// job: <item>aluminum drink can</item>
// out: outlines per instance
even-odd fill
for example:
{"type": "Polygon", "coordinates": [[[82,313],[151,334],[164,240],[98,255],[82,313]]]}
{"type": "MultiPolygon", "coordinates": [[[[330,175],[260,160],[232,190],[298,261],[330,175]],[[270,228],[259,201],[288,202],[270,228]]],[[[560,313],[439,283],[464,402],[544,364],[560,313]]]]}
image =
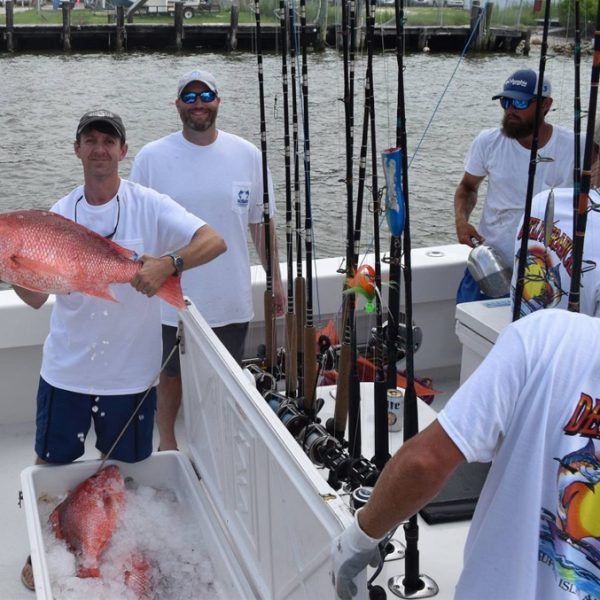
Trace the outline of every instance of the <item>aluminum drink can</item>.
{"type": "Polygon", "coordinates": [[[387,391],[388,413],[388,430],[392,432],[397,432],[403,430],[404,402],[404,393],[400,390],[394,389],[390,389],[387,391]]]}

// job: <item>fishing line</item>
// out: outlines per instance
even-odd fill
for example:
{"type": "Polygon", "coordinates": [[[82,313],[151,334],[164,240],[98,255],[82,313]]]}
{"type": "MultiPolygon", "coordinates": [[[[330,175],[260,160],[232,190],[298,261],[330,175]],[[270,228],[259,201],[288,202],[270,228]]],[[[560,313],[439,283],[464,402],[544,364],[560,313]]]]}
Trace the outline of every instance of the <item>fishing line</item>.
{"type": "MultiPolygon", "coordinates": [[[[107,453],[104,456],[97,471],[98,472],[102,469],[135,417],[149,394],[153,388],[152,383],[147,389],[119,434],[107,453]]],[[[179,346],[181,338],[181,332],[178,327],[178,330],[174,345],[169,354],[162,364],[158,373],[152,380],[152,382],[156,381],[160,376],[160,375],[179,346]]]]}
{"type": "MultiPolygon", "coordinates": [[[[460,67],[478,29],[479,24],[485,13],[485,8],[488,2],[486,0],[482,6],[471,32],[463,48],[455,66],[435,106],[426,126],[408,163],[409,170],[413,161],[416,157],[429,131],[452,82],[456,76],[457,72],[460,67]]],[[[366,259],[366,255],[372,253],[373,243],[373,238],[371,237],[363,254],[362,262],[366,259]]],[[[380,218],[380,226],[383,222],[385,217],[383,214],[380,218]]],[[[405,42],[402,38],[402,47],[404,52],[405,42]]],[[[390,128],[389,117],[389,110],[388,113],[388,129],[390,128]]],[[[406,21],[405,17],[402,19],[402,26],[406,21]]]]}
{"type": "Polygon", "coordinates": [[[419,151],[422,144],[428,132],[446,94],[450,85],[455,77],[457,71],[462,63],[472,41],[479,27],[480,22],[486,12],[485,9],[489,1],[485,0],[485,1],[480,10],[474,26],[465,44],[454,69],[441,94],[435,106],[431,116],[425,128],[409,161],[408,165],[409,169],[413,161],[419,151]]]}

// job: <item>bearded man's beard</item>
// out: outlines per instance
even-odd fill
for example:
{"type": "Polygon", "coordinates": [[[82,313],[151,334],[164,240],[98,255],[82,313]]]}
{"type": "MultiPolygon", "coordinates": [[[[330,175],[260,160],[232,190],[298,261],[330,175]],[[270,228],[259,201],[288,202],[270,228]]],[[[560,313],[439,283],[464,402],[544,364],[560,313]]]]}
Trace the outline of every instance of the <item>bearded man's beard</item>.
{"type": "Polygon", "coordinates": [[[210,129],[214,124],[216,120],[216,113],[212,113],[209,117],[204,120],[200,122],[195,119],[189,115],[180,113],[181,118],[184,124],[190,129],[196,131],[206,131],[210,129]]]}
{"type": "Polygon", "coordinates": [[[533,122],[523,123],[525,122],[509,121],[508,118],[508,114],[505,114],[502,121],[502,131],[508,138],[517,139],[527,137],[533,133],[533,122]]]}

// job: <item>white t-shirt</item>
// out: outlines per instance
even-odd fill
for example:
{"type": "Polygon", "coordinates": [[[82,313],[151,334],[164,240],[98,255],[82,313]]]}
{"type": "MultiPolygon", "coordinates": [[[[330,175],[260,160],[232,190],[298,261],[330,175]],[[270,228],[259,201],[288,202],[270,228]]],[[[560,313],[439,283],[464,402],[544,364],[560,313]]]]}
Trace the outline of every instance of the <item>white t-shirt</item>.
{"type": "MultiPolygon", "coordinates": [[[[251,321],[253,314],[250,263],[248,249],[248,224],[262,222],[263,204],[262,159],[260,151],[251,143],[237,136],[219,130],[216,141],[208,146],[196,145],[186,140],[181,131],[174,133],[148,144],[137,154],[132,168],[131,179],[170,196],[189,211],[201,217],[223,237],[227,245],[227,251],[212,261],[198,268],[183,273],[182,284],[184,294],[190,297],[203,316],[212,327],[251,321]]],[[[162,302],[162,323],[173,325],[177,323],[176,311],[162,302]]],[[[275,212],[273,187],[269,173],[270,212],[272,216],[275,212]]]]}
{"type": "MultiPolygon", "coordinates": [[[[50,331],[44,345],[41,375],[51,385],[63,389],[86,394],[115,395],[140,393],[154,383],[160,370],[162,343],[160,321],[160,303],[156,296],[149,299],[128,284],[113,284],[110,288],[119,303],[114,303],[75,292],[67,295],[57,295],[50,322],[50,331]]],[[[128,181],[122,179],[117,196],[101,207],[87,204],[82,185],[54,205],[51,210],[73,220],[77,201],[77,222],[103,235],[109,235],[117,225],[113,241],[141,255],[161,256],[180,249],[189,243],[194,233],[206,223],[188,212],[168,197],[128,181]]]]}
{"type": "MultiPolygon", "coordinates": [[[[513,262],[514,240],[519,220],[522,216],[526,198],[530,156],[530,149],[524,148],[517,140],[506,137],[499,128],[482,130],[472,143],[465,159],[465,172],[480,177],[487,177],[487,193],[478,230],[485,239],[486,243],[498,251],[505,265],[511,266],[513,262]]],[[[548,142],[538,150],[538,156],[545,158],[552,158],[553,162],[537,162],[533,191],[534,195],[545,189],[572,186],[574,165],[574,135],[572,131],[553,124],[552,134],[548,142]]]]}
{"type": "MultiPolygon", "coordinates": [[[[521,306],[521,314],[525,315],[542,308],[558,307],[567,310],[571,281],[573,254],[573,188],[568,188],[554,189],[554,216],[552,220],[554,224],[548,248],[544,249],[544,218],[550,190],[546,190],[533,197],[529,230],[528,257],[524,273],[524,285],[521,306]]],[[[583,257],[584,261],[580,290],[580,313],[596,316],[600,316],[600,214],[593,210],[588,212],[583,257]]],[[[510,296],[514,297],[518,266],[518,260],[523,232],[523,219],[521,218],[515,243],[515,257],[510,296]]],[[[590,202],[600,203],[600,194],[592,190],[589,195],[590,202]]]]}
{"type": "Polygon", "coordinates": [[[568,600],[600,597],[600,327],[599,319],[562,310],[550,309],[531,314],[506,328],[486,359],[449,401],[439,416],[439,422],[469,462],[493,462],[476,508],[464,551],[464,567],[457,586],[455,600],[568,600]]]}

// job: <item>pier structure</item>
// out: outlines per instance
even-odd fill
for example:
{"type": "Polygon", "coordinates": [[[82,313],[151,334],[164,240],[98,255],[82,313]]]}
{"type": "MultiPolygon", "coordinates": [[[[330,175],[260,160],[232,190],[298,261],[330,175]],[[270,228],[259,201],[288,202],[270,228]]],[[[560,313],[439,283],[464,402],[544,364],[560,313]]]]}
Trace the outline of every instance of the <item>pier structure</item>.
{"type": "MultiPolygon", "coordinates": [[[[138,51],[180,51],[200,49],[255,51],[255,25],[238,23],[239,9],[233,4],[229,23],[184,24],[183,4],[176,1],[172,24],[138,24],[125,18],[125,9],[121,6],[108,16],[106,24],[81,24],[72,22],[72,6],[70,2],[61,2],[62,24],[14,25],[14,0],[5,0],[6,23],[0,26],[0,53],[55,51],[72,52],[100,51],[115,52],[138,51]]],[[[472,49],[482,52],[529,52],[530,31],[525,29],[490,26],[491,9],[488,2],[484,18],[478,18],[481,8],[479,0],[473,0],[470,26],[404,26],[406,51],[461,52],[469,39],[472,49]]],[[[309,45],[318,51],[325,44],[334,45],[340,33],[338,25],[326,27],[315,23],[309,25],[306,32],[309,45]]],[[[374,30],[374,50],[379,51],[395,49],[396,33],[394,25],[381,25],[374,30]]],[[[279,50],[281,35],[279,23],[261,25],[261,42],[263,50],[279,50]]]]}

